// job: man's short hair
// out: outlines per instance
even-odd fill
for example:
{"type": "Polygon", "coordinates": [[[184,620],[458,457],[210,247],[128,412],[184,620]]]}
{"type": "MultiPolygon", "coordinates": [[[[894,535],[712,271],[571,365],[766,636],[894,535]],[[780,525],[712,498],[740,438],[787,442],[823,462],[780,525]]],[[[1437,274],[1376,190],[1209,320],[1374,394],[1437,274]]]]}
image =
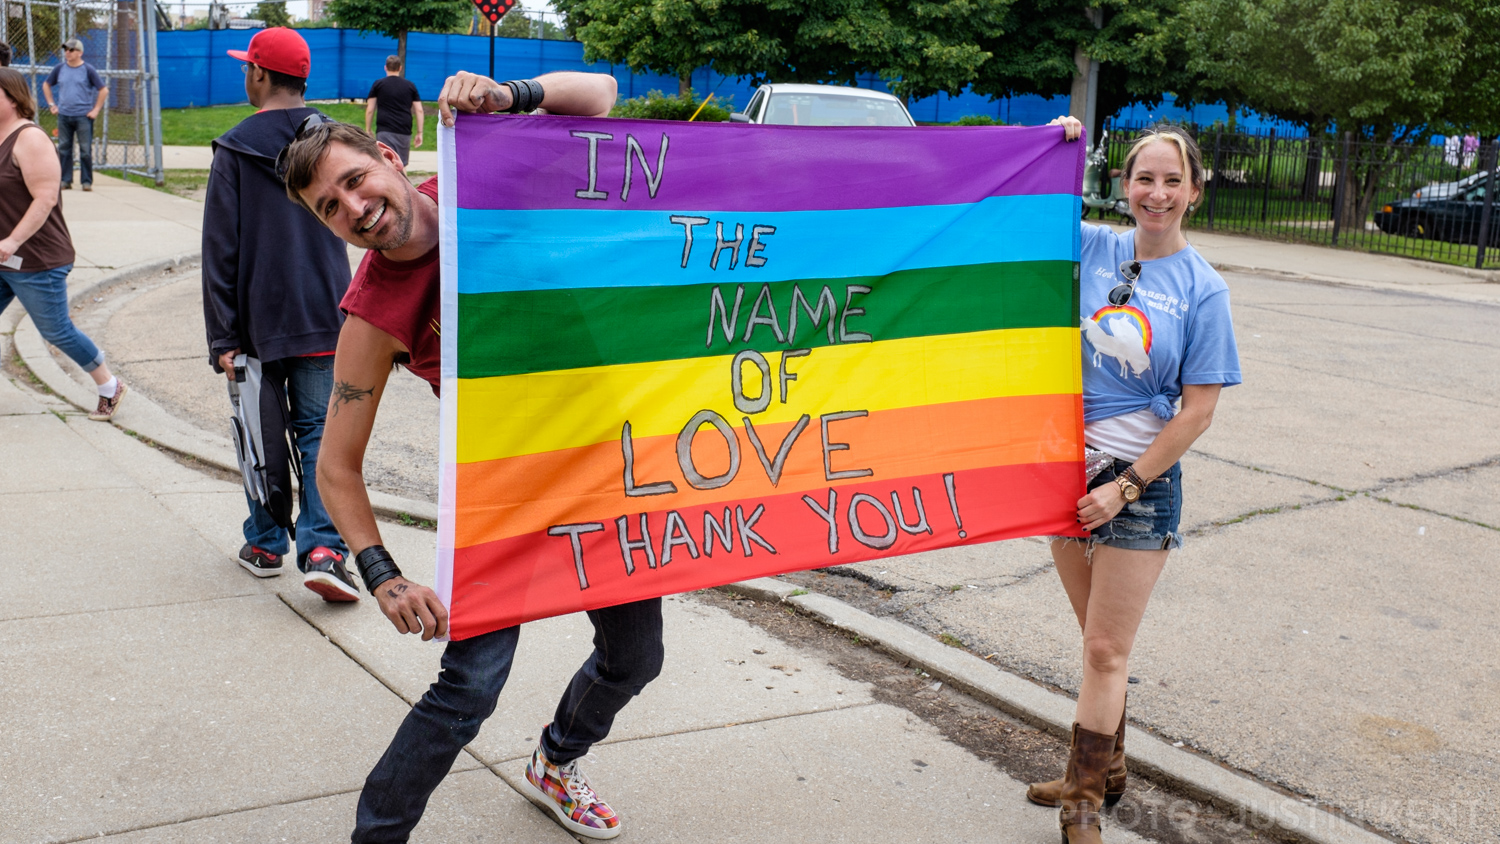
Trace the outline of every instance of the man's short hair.
{"type": "Polygon", "coordinates": [[[283,90],[300,96],[306,93],[307,82],[306,78],[294,76],[265,68],[261,68],[267,72],[272,90],[283,90]]]}
{"type": "Polygon", "coordinates": [[[403,64],[401,58],[395,55],[389,55],[385,61],[385,67],[387,71],[401,71],[403,64]]]}
{"type": "Polygon", "coordinates": [[[4,42],[0,40],[0,67],[8,67],[11,61],[12,53],[10,46],[4,42]]]}
{"type": "Polygon", "coordinates": [[[286,152],[286,169],[284,183],[289,198],[321,219],[320,215],[303,200],[300,192],[310,186],[316,175],[317,168],[333,143],[339,143],[349,147],[378,161],[384,161],[374,136],[354,126],[342,123],[329,123],[293,142],[286,152]]]}

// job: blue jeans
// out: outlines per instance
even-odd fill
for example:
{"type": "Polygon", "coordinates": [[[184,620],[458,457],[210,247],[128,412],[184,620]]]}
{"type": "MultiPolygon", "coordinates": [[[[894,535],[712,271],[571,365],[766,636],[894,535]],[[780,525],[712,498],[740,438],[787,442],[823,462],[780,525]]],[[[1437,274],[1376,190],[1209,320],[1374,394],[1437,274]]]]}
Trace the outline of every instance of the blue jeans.
{"type": "MultiPolygon", "coordinates": [[[[1145,488],[1137,502],[1127,503],[1114,518],[1091,532],[1091,540],[1096,543],[1129,550],[1173,550],[1183,546],[1179,526],[1183,495],[1180,462],[1175,464],[1145,488]]],[[[1088,485],[1089,490],[1115,481],[1134,462],[1118,459],[1098,474],[1088,485]]]]}
{"type": "MultiPolygon", "coordinates": [[[[484,720],[493,712],[511,667],[521,628],[512,627],[447,644],[439,677],[406,717],[387,750],[367,778],[358,805],[353,844],[384,844],[405,841],[420,819],[432,793],[447,774],[461,749],[476,737],[484,720]]],[[[663,661],[661,598],[657,598],[587,612],[595,629],[594,650],[573,677],[540,741],[548,760],[560,765],[580,758],[608,734],[617,713],[660,673],[663,661]]]]}
{"type": "Polygon", "coordinates": [[[69,264],[58,268],[35,272],[18,272],[0,271],[0,312],[4,311],[14,299],[19,298],[44,339],[61,350],[87,372],[91,372],[103,363],[104,354],[88,337],[78,330],[71,320],[67,294],[67,277],[73,267],[69,264]]]}
{"type": "Polygon", "coordinates": [[[73,147],[75,135],[78,143],[81,184],[92,185],[92,158],[91,151],[94,121],[86,116],[76,116],[58,115],[58,148],[61,161],[62,181],[64,185],[71,185],[73,180],[73,147]]]}
{"type": "MultiPolygon", "coordinates": [[[[327,547],[341,554],[347,554],[347,550],[321,500],[316,483],[316,466],[333,379],[333,355],[316,357],[299,357],[263,363],[263,374],[266,381],[277,380],[284,384],[289,403],[293,444],[301,456],[302,480],[299,495],[299,511],[295,522],[299,569],[309,552],[318,547],[327,547]]],[[[246,494],[250,514],[242,526],[246,543],[273,554],[286,554],[290,547],[288,532],[277,525],[268,511],[246,494]]]]}

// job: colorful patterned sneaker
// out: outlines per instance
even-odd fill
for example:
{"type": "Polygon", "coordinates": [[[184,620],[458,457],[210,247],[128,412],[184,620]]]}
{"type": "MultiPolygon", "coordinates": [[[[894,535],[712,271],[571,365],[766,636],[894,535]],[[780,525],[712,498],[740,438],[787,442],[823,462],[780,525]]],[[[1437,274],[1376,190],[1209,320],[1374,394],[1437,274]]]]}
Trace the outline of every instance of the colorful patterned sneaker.
{"type": "Polygon", "coordinates": [[[281,555],[272,554],[247,543],[239,550],[239,564],[252,574],[262,578],[281,575],[282,569],[281,555]]]}
{"type": "Polygon", "coordinates": [[[307,554],[302,563],[304,574],[304,586],[318,594],[327,602],[354,602],[360,600],[358,588],[345,566],[344,556],[326,547],[317,547],[307,554]]]}
{"type": "Polygon", "coordinates": [[[90,420],[107,422],[111,420],[116,411],[121,400],[128,390],[121,380],[117,385],[114,397],[99,397],[96,410],[88,415],[90,420]]]}
{"type": "Polygon", "coordinates": [[[597,797],[578,768],[576,760],[560,766],[552,765],[538,746],[527,768],[522,786],[523,795],[540,807],[550,811],[564,828],[579,835],[594,839],[612,839],[621,833],[620,819],[609,806],[597,797]]]}

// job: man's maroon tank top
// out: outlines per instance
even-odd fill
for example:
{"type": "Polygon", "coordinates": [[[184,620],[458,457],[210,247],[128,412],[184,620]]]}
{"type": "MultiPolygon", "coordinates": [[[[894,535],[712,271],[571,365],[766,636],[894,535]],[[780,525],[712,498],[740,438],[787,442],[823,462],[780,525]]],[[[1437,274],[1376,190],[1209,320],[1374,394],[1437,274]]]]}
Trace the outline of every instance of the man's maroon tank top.
{"type": "MultiPolygon", "coordinates": [[[[438,246],[419,258],[405,262],[391,261],[372,249],[367,253],[355,274],[341,303],[342,310],[347,314],[356,316],[396,338],[410,350],[409,360],[399,361],[414,374],[429,382],[435,394],[439,392],[441,368],[440,315],[440,268],[438,246]]],[[[436,202],[438,186],[435,176],[418,185],[418,191],[436,202]]]]}
{"type": "MultiPolygon", "coordinates": [[[[22,262],[20,268],[0,267],[0,272],[18,272],[27,273],[53,269],[74,263],[75,255],[70,235],[62,215],[60,196],[39,230],[21,244],[16,253],[22,262]]],[[[34,123],[25,123],[0,143],[0,238],[8,237],[27,212],[33,200],[13,152],[19,136],[29,130],[46,132],[34,123]]]]}

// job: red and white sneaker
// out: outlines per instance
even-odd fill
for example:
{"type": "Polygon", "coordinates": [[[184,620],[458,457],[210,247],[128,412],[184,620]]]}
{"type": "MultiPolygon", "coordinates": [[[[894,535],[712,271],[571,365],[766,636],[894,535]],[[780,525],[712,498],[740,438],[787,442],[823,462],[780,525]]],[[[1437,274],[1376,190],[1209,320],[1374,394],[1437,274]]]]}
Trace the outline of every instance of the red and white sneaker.
{"type": "Polygon", "coordinates": [[[620,820],[611,807],[598,798],[577,766],[577,760],[558,766],[551,763],[538,746],[527,768],[521,792],[536,805],[549,811],[566,830],[591,839],[612,839],[621,833],[620,820]]]}
{"type": "Polygon", "coordinates": [[[327,602],[354,602],[360,600],[358,587],[346,569],[344,562],[344,556],[326,547],[320,546],[309,552],[302,564],[304,572],[304,586],[318,594],[327,602]]]}
{"type": "Polygon", "coordinates": [[[282,564],[281,555],[271,553],[247,543],[240,550],[238,556],[239,564],[253,575],[262,578],[277,576],[282,573],[282,564]]]}

